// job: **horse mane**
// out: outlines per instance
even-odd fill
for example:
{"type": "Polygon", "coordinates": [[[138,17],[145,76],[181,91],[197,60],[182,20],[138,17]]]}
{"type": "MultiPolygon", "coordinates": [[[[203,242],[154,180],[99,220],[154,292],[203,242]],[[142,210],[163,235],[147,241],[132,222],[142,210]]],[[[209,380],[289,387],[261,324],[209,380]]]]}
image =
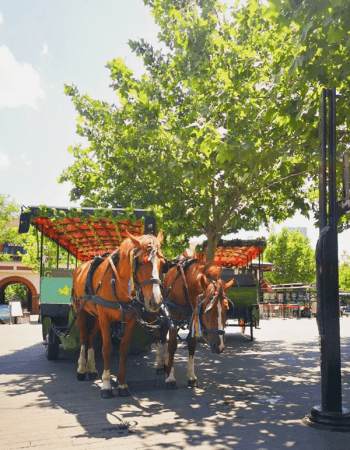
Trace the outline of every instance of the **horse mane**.
{"type": "MultiPolygon", "coordinates": [[[[133,242],[130,238],[125,238],[120,245],[119,250],[120,254],[128,254],[135,246],[133,242]]],[[[149,243],[149,239],[145,239],[146,235],[141,235],[143,236],[137,236],[140,241],[140,248],[144,248],[148,247],[149,243]]],[[[152,238],[156,239],[153,235],[152,238]]]]}
{"type": "Polygon", "coordinates": [[[203,293],[204,295],[203,299],[202,299],[204,306],[207,306],[211,299],[211,297],[214,293],[216,290],[217,297],[221,299],[225,299],[225,285],[224,281],[220,278],[214,281],[216,281],[216,286],[211,283],[210,283],[203,293]]]}
{"type": "Polygon", "coordinates": [[[203,273],[209,280],[213,280],[217,281],[220,278],[222,270],[221,267],[215,266],[209,263],[206,263],[203,269],[203,273]]]}
{"type": "Polygon", "coordinates": [[[119,250],[120,256],[123,257],[127,257],[130,253],[132,249],[137,248],[143,249],[144,250],[148,250],[150,247],[150,238],[152,238],[154,244],[155,244],[159,249],[161,244],[160,243],[158,238],[153,235],[149,234],[145,235],[137,236],[138,241],[138,245],[135,247],[135,245],[133,241],[129,238],[124,239],[120,245],[119,250]]]}

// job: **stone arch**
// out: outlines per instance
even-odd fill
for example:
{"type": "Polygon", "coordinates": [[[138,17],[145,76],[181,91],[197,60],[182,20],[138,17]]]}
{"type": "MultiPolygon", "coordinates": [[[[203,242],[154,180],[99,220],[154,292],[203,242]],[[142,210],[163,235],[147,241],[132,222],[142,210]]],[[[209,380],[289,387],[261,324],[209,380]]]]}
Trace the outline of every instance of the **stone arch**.
{"type": "Polygon", "coordinates": [[[38,314],[39,294],[34,285],[28,279],[18,276],[9,276],[0,280],[0,303],[4,303],[5,295],[5,291],[6,287],[12,284],[21,284],[25,285],[28,289],[29,293],[28,298],[28,309],[31,313],[38,314]]]}

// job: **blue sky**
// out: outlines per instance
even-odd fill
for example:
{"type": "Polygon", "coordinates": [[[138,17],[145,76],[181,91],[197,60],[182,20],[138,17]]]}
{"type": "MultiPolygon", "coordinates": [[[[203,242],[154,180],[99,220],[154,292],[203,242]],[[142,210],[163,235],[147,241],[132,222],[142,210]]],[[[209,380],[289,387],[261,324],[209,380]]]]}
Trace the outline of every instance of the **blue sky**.
{"type": "MultiPolygon", "coordinates": [[[[63,83],[76,85],[81,93],[87,93],[93,98],[116,103],[116,95],[109,86],[109,71],[105,68],[106,62],[121,56],[136,76],[142,74],[142,66],[127,45],[129,39],[145,38],[149,42],[156,44],[158,31],[148,9],[141,0],[5,0],[0,5],[0,193],[7,194],[19,205],[33,205],[76,206],[69,202],[69,184],[57,184],[57,178],[74,160],[67,150],[70,145],[84,142],[75,134],[76,114],[70,99],[63,94],[63,83]]],[[[312,246],[316,245],[318,233],[311,222],[298,215],[282,225],[306,227],[312,246]]],[[[350,231],[339,236],[339,254],[344,250],[350,252],[350,231]]],[[[242,238],[269,233],[262,229],[259,233],[239,233],[242,238]]],[[[281,229],[281,225],[276,225],[277,232],[281,229]]]]}
{"type": "Polygon", "coordinates": [[[116,95],[109,87],[109,70],[105,68],[107,62],[120,55],[137,75],[142,73],[142,67],[127,45],[128,40],[144,37],[156,43],[157,29],[149,12],[141,0],[58,0],[10,0],[1,3],[0,10],[0,192],[7,194],[20,205],[35,205],[39,204],[67,206],[69,202],[69,185],[59,185],[56,180],[63,170],[73,162],[73,157],[66,151],[69,146],[83,141],[75,134],[76,114],[70,99],[63,94],[63,83],[75,84],[82,93],[87,93],[93,98],[115,102],[116,95]]]}

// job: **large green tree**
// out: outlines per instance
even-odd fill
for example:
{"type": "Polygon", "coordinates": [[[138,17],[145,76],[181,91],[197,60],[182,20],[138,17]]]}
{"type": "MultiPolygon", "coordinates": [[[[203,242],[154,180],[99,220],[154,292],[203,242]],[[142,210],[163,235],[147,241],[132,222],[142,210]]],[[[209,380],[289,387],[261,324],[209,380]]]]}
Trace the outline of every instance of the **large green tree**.
{"type": "Polygon", "coordinates": [[[273,263],[282,269],[282,272],[274,271],[269,273],[265,273],[264,277],[269,280],[272,284],[291,283],[310,283],[315,282],[316,273],[315,264],[315,254],[310,244],[310,240],[302,234],[299,230],[289,232],[287,228],[283,228],[282,232],[278,234],[271,234],[268,240],[267,246],[264,255],[264,259],[273,263]]]}
{"type": "MultiPolygon", "coordinates": [[[[294,81],[292,92],[303,106],[303,110],[316,117],[318,113],[320,102],[318,96],[310,96],[304,87],[320,92],[321,88],[336,88],[338,95],[336,104],[337,144],[337,173],[338,201],[343,200],[342,187],[342,168],[344,154],[349,154],[350,122],[349,108],[350,86],[350,2],[346,0],[269,0],[269,6],[268,11],[269,17],[273,17],[276,25],[282,33],[285,29],[293,27],[295,31],[295,37],[293,41],[293,49],[286,57],[286,63],[282,73],[294,81]]],[[[344,215],[339,222],[339,231],[350,227],[349,215],[344,215]]],[[[317,191],[310,195],[317,199],[317,191]]],[[[317,216],[318,209],[316,200],[315,205],[315,211],[317,216]]]]}
{"type": "Polygon", "coordinates": [[[342,263],[339,267],[339,288],[348,292],[350,292],[350,256],[344,252],[343,259],[344,259],[342,263]]]}
{"type": "Polygon", "coordinates": [[[71,199],[80,199],[85,206],[114,206],[117,202],[125,206],[154,208],[160,219],[169,243],[183,242],[190,237],[204,234],[208,241],[207,259],[211,259],[218,241],[222,235],[242,229],[255,229],[271,220],[280,221],[300,210],[306,215],[308,209],[305,190],[305,179],[317,171],[317,121],[313,112],[304,109],[302,99],[318,98],[319,91],[306,82],[302,86],[302,98],[293,87],[297,81],[300,88],[300,74],[289,74],[285,69],[296,36],[293,28],[285,27],[282,31],[267,7],[254,0],[249,1],[244,7],[228,9],[217,0],[151,0],[145,0],[160,28],[158,50],[143,40],[129,42],[130,47],[143,61],[146,73],[138,80],[119,57],[107,64],[111,72],[112,86],[118,97],[117,106],[91,99],[88,95],[82,95],[74,85],[64,87],[66,94],[71,96],[79,116],[76,132],[89,140],[89,147],[76,146],[69,149],[75,158],[73,165],[63,172],[60,180],[73,183],[71,199]]]}
{"type": "MultiPolygon", "coordinates": [[[[23,247],[26,251],[26,254],[22,256],[22,261],[25,266],[29,267],[33,270],[40,273],[40,268],[41,264],[40,259],[41,253],[40,249],[41,243],[41,237],[39,232],[31,225],[29,232],[22,235],[23,239],[23,247]]],[[[43,265],[44,269],[52,269],[57,267],[57,253],[59,258],[58,263],[58,267],[75,267],[75,259],[71,255],[68,262],[68,253],[62,249],[57,250],[57,244],[45,236],[43,240],[43,265]]]]}
{"type": "MultiPolygon", "coordinates": [[[[19,243],[20,239],[18,236],[18,231],[11,224],[13,225],[13,221],[19,216],[19,208],[17,204],[7,195],[0,193],[0,243],[10,242],[14,244],[19,243]]],[[[9,260],[9,255],[4,254],[0,252],[0,260],[9,260]]]]}
{"type": "MultiPolygon", "coordinates": [[[[26,250],[26,254],[20,256],[24,265],[40,272],[40,247],[40,236],[37,230],[31,227],[28,233],[22,234],[18,234],[18,226],[15,221],[20,215],[20,208],[10,197],[4,194],[0,194],[0,243],[7,242],[21,246],[26,250]]],[[[46,268],[54,268],[57,264],[57,245],[45,237],[44,240],[44,259],[46,268]]],[[[65,266],[68,261],[67,251],[60,250],[59,255],[59,266],[65,266]]],[[[0,253],[0,260],[10,260],[10,255],[2,253],[0,253]]],[[[73,263],[72,256],[69,262],[73,263]]]]}

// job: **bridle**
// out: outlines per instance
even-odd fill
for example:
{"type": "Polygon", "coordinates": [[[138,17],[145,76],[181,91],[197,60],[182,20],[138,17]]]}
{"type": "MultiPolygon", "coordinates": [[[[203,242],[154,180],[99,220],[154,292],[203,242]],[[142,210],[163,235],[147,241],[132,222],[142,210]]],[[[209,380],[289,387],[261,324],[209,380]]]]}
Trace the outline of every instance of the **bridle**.
{"type": "MultiPolygon", "coordinates": [[[[225,330],[221,330],[217,328],[208,328],[204,325],[203,318],[203,314],[208,313],[219,300],[219,294],[215,295],[217,285],[216,281],[212,280],[210,284],[212,284],[212,291],[209,303],[204,310],[204,293],[200,294],[197,298],[197,306],[192,315],[190,322],[190,332],[193,336],[196,329],[196,325],[195,321],[197,320],[197,326],[200,337],[202,332],[206,334],[219,335],[225,335],[225,330]]],[[[224,293],[224,299],[230,301],[224,293]]]]}
{"type": "MultiPolygon", "coordinates": [[[[132,270],[129,285],[129,292],[130,300],[122,302],[118,299],[116,291],[116,285],[118,278],[117,266],[119,259],[119,248],[109,256],[105,255],[95,258],[90,267],[85,284],[85,294],[79,297],[72,297],[72,302],[81,301],[81,302],[65,335],[69,333],[78,316],[88,301],[89,302],[114,310],[120,310],[122,314],[121,329],[118,336],[121,338],[124,334],[125,315],[132,317],[135,321],[149,329],[157,329],[160,327],[158,318],[152,323],[146,322],[141,316],[145,311],[145,300],[142,291],[143,286],[156,284],[161,285],[162,283],[159,278],[151,278],[141,283],[137,281],[137,270],[138,264],[143,264],[137,261],[139,256],[143,253],[148,253],[147,262],[155,257],[159,250],[154,244],[151,236],[150,243],[146,251],[141,248],[134,248],[130,253],[130,261],[132,270]],[[111,285],[114,301],[99,296],[98,294],[110,266],[112,270],[111,285]],[[95,291],[92,289],[92,280],[94,272],[97,268],[107,257],[109,263],[95,291]],[[136,303],[140,303],[142,306],[141,312],[136,303]]],[[[161,304],[160,311],[168,325],[170,330],[173,328],[167,309],[161,304]]],[[[95,315],[96,314],[89,309],[90,314],[95,315]]]]}
{"type": "Polygon", "coordinates": [[[131,278],[129,284],[129,294],[136,300],[144,305],[144,296],[142,292],[142,287],[149,285],[157,285],[162,286],[162,281],[158,278],[153,277],[141,283],[138,282],[137,277],[137,271],[139,266],[144,264],[138,261],[138,258],[142,255],[149,252],[149,254],[147,258],[147,262],[152,260],[153,258],[157,256],[158,248],[154,245],[152,237],[150,237],[150,243],[148,246],[147,250],[143,250],[141,247],[132,249],[130,255],[130,262],[132,270],[131,278]]]}

